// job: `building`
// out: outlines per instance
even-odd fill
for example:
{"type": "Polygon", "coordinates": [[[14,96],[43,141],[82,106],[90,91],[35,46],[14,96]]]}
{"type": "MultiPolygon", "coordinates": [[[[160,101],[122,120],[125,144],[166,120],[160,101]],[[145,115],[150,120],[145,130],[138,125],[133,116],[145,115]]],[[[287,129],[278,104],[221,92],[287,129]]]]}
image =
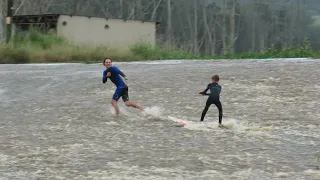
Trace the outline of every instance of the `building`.
{"type": "Polygon", "coordinates": [[[37,27],[44,33],[50,32],[53,30],[57,35],[65,37],[69,42],[78,45],[83,45],[99,46],[101,45],[111,47],[122,48],[126,49],[135,44],[140,43],[147,43],[153,46],[156,44],[156,29],[159,22],[118,19],[112,19],[95,17],[55,14],[45,14],[43,15],[21,15],[13,16],[12,20],[15,33],[27,32],[30,26],[37,27]]]}

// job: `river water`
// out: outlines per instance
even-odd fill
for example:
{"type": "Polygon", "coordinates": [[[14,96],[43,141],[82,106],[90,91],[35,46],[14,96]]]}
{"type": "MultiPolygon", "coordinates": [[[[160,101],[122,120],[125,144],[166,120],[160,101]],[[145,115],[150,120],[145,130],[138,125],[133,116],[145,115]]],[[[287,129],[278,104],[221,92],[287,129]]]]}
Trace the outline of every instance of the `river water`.
{"type": "Polygon", "coordinates": [[[103,85],[101,78],[104,67],[100,64],[46,64],[0,65],[0,108],[0,180],[53,179],[110,179],[147,180],[151,179],[216,180],[236,179],[243,180],[296,179],[307,180],[320,179],[320,61],[308,59],[274,59],[270,60],[245,60],[183,61],[178,60],[122,63],[113,62],[128,76],[129,98],[146,107],[146,114],[136,109],[125,106],[121,99],[119,103],[121,115],[116,117],[110,103],[115,87],[110,81],[103,85]],[[197,93],[204,90],[214,74],[220,75],[220,84],[222,88],[221,99],[224,113],[223,124],[230,129],[218,129],[218,109],[211,105],[203,123],[198,122],[207,98],[197,93]],[[188,125],[184,127],[179,127],[167,117],[172,116],[187,121],[188,125]]]}

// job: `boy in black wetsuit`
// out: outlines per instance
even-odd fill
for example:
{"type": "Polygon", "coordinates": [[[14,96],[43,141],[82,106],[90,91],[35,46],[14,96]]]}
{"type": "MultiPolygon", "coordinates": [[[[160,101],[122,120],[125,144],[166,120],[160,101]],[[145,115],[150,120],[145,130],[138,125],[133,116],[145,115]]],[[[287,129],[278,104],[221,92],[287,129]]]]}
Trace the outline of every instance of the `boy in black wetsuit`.
{"type": "Polygon", "coordinates": [[[220,93],[222,88],[221,87],[218,83],[219,81],[219,77],[218,75],[214,75],[213,77],[212,75],[212,83],[208,84],[207,88],[203,91],[198,94],[204,95],[208,95],[209,96],[207,100],[205,108],[203,110],[200,121],[203,121],[206,114],[211,104],[215,104],[219,111],[219,127],[225,127],[221,124],[222,122],[222,114],[223,116],[222,106],[220,100],[220,93]],[[208,90],[210,90],[210,93],[207,93],[208,90]]]}

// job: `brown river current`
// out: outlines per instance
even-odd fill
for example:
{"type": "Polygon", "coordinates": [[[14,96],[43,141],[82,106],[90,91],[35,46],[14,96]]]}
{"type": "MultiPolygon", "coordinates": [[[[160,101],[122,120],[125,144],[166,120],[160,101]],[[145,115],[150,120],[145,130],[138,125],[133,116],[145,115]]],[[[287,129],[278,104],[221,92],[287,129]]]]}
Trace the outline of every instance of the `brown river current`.
{"type": "Polygon", "coordinates": [[[113,63],[128,76],[129,98],[146,107],[147,115],[136,109],[126,107],[120,98],[119,104],[122,115],[116,117],[110,103],[115,87],[110,81],[102,85],[103,64],[46,64],[0,65],[0,180],[73,179],[149,180],[153,179],[184,180],[283,180],[320,180],[320,61],[309,59],[275,59],[271,60],[221,60],[205,61],[183,60],[118,63],[113,63]],[[229,129],[218,129],[218,109],[211,105],[203,123],[198,122],[207,99],[197,93],[204,90],[213,74],[219,74],[222,88],[221,99],[224,113],[223,122],[229,129]],[[181,118],[189,123],[184,127],[178,127],[167,116],[181,118]]]}

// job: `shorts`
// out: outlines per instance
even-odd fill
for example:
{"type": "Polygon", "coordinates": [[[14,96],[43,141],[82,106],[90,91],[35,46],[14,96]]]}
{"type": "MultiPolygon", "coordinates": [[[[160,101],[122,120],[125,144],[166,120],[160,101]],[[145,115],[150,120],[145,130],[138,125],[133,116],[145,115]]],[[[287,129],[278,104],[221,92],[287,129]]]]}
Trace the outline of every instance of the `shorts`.
{"type": "Polygon", "coordinates": [[[126,87],[117,88],[114,94],[112,99],[118,101],[120,98],[121,96],[124,102],[129,101],[128,89],[127,85],[126,87]]]}

